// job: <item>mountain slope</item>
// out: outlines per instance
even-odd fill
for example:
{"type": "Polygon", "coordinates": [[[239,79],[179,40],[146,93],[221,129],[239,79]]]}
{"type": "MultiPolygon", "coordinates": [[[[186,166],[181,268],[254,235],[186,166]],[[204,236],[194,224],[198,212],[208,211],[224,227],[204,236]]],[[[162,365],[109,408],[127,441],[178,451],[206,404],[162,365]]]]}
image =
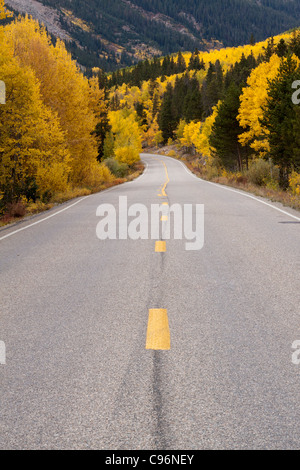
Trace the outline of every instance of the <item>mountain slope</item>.
{"type": "MultiPolygon", "coordinates": [[[[67,35],[72,37],[69,47],[83,64],[89,66],[98,65],[111,69],[118,65],[122,66],[129,65],[144,57],[175,52],[179,50],[191,50],[197,47],[203,50],[218,46],[218,42],[212,42],[212,37],[226,46],[247,43],[252,33],[257,41],[300,25],[300,5],[298,0],[222,0],[187,0],[183,2],[179,0],[39,0],[8,0],[7,4],[18,10],[27,11],[39,18],[29,8],[34,4],[41,4],[52,8],[58,22],[67,35]]],[[[44,14],[43,20],[51,32],[46,18],[44,14]]]]}

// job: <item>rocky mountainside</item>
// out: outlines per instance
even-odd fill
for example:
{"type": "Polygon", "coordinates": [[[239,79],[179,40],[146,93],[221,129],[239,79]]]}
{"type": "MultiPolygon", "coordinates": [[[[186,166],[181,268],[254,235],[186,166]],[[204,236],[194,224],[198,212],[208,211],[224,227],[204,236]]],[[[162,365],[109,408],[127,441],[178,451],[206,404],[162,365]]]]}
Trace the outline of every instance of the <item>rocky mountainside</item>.
{"type": "Polygon", "coordinates": [[[5,2],[17,12],[28,13],[45,24],[52,34],[68,41],[68,47],[81,64],[88,67],[99,66],[107,70],[133,64],[143,58],[185,50],[218,48],[221,44],[226,46],[244,44],[249,42],[251,36],[257,40],[261,40],[267,37],[298,26],[300,22],[300,0],[209,0],[128,0],[8,0],[5,2]]]}

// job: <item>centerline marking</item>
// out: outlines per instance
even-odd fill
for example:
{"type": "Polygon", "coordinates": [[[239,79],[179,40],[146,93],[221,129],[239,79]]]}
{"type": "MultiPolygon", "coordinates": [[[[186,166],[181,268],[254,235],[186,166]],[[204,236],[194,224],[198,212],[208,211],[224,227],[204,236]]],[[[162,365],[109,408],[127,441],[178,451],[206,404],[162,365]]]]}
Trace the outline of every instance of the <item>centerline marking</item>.
{"type": "Polygon", "coordinates": [[[166,252],[166,241],[156,241],[155,246],[155,252],[159,253],[166,252]]]}
{"type": "Polygon", "coordinates": [[[163,165],[164,165],[166,176],[166,181],[163,185],[161,190],[161,194],[158,194],[159,197],[167,197],[166,190],[166,188],[168,184],[170,181],[166,164],[161,160],[160,160],[163,165]]]}
{"type": "Polygon", "coordinates": [[[149,309],[149,316],[147,332],[146,345],[146,349],[151,350],[170,350],[171,346],[170,341],[170,332],[167,311],[166,309],[149,309]]]}

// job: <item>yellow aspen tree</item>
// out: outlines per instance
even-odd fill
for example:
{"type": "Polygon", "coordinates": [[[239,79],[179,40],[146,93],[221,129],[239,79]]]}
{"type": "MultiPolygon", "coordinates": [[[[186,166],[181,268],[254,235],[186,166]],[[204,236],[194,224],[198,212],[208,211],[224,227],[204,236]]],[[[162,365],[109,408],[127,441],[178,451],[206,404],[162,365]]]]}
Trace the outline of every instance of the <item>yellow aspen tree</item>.
{"type": "Polygon", "coordinates": [[[131,113],[128,109],[123,109],[118,111],[114,111],[109,113],[110,124],[112,128],[112,131],[115,137],[115,157],[120,163],[124,163],[131,165],[140,159],[140,153],[142,150],[142,140],[141,133],[135,114],[131,113]]]}
{"type": "Polygon", "coordinates": [[[44,103],[56,113],[65,136],[67,147],[71,156],[71,180],[73,184],[80,185],[89,180],[97,162],[98,148],[96,138],[92,135],[97,123],[97,114],[95,110],[95,87],[90,85],[88,79],[84,77],[61,41],[57,41],[54,48],[46,31],[35,21],[25,17],[5,27],[6,35],[16,56],[22,65],[31,67],[40,83],[41,93],[44,103]]]}
{"type": "Polygon", "coordinates": [[[184,134],[184,130],[187,125],[187,122],[183,119],[181,119],[179,123],[175,133],[177,139],[181,144],[181,139],[183,139],[184,134]]]}
{"type": "Polygon", "coordinates": [[[4,0],[0,0],[0,20],[9,17],[13,16],[12,12],[8,11],[5,7],[5,3],[4,0]]]}
{"type": "Polygon", "coordinates": [[[213,111],[212,115],[207,118],[201,126],[200,133],[197,137],[195,144],[197,152],[202,154],[209,162],[212,160],[212,152],[213,150],[209,142],[209,138],[211,134],[213,125],[217,116],[219,103],[214,108],[213,106],[213,111]]]}
{"type": "Polygon", "coordinates": [[[159,124],[158,126],[157,118],[155,118],[147,131],[144,136],[145,141],[147,142],[147,146],[151,146],[154,145],[156,146],[163,141],[162,133],[159,129],[159,124]]]}
{"type": "Polygon", "coordinates": [[[277,75],[280,64],[280,59],[277,55],[273,55],[269,62],[264,62],[254,69],[247,81],[247,87],[244,88],[240,99],[241,103],[238,116],[237,118],[241,127],[247,129],[239,138],[240,142],[243,146],[250,145],[254,150],[262,155],[269,149],[268,140],[268,134],[267,130],[262,128],[260,121],[263,116],[263,106],[266,104],[268,95],[268,80],[272,80],[277,75]]]}
{"type": "MultiPolygon", "coordinates": [[[[43,104],[40,94],[39,85],[33,72],[27,67],[21,67],[16,59],[12,58],[4,63],[0,59],[0,75],[6,83],[7,93],[6,105],[0,107],[0,183],[2,192],[6,195],[7,200],[12,200],[26,193],[29,181],[36,185],[37,195],[49,194],[58,190],[62,191],[67,188],[69,171],[69,156],[57,116],[43,104]]],[[[1,43],[0,54],[1,58],[5,46],[1,43]]]]}
{"type": "Polygon", "coordinates": [[[190,148],[192,147],[196,148],[197,139],[200,133],[201,126],[201,122],[196,122],[192,121],[184,127],[183,133],[183,137],[180,140],[182,146],[185,146],[190,148]]]}

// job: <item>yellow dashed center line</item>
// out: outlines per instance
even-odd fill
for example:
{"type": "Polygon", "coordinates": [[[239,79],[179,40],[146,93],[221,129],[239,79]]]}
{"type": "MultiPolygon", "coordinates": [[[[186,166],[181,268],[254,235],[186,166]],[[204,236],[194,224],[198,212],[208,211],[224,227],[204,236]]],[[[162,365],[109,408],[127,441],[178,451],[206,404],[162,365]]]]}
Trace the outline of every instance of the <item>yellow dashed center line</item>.
{"type": "Polygon", "coordinates": [[[164,241],[156,241],[155,246],[155,252],[159,253],[166,252],[166,242],[164,241]]]}
{"type": "MultiPolygon", "coordinates": [[[[171,346],[170,341],[170,332],[167,311],[167,309],[149,309],[149,315],[146,342],[146,349],[151,350],[170,350],[171,346]]],[[[167,185],[170,181],[166,164],[162,161],[161,161],[164,166],[166,175],[166,181],[161,187],[161,192],[157,195],[160,197],[167,197],[166,190],[167,185]]],[[[155,252],[160,253],[166,252],[166,241],[160,241],[155,242],[155,252]]],[[[161,221],[168,221],[168,216],[164,214],[161,218],[161,221]]],[[[166,202],[161,203],[166,206],[170,205],[166,202]]]]}
{"type": "Polygon", "coordinates": [[[170,350],[170,334],[168,318],[167,311],[166,309],[149,309],[149,316],[147,333],[146,344],[146,349],[153,350],[170,350]]]}
{"type": "Polygon", "coordinates": [[[165,197],[167,196],[166,191],[165,192],[167,186],[170,181],[167,168],[166,164],[162,161],[162,165],[163,164],[165,169],[166,177],[167,178],[165,183],[163,185],[161,190],[161,194],[159,194],[157,195],[161,197],[165,197]]]}

